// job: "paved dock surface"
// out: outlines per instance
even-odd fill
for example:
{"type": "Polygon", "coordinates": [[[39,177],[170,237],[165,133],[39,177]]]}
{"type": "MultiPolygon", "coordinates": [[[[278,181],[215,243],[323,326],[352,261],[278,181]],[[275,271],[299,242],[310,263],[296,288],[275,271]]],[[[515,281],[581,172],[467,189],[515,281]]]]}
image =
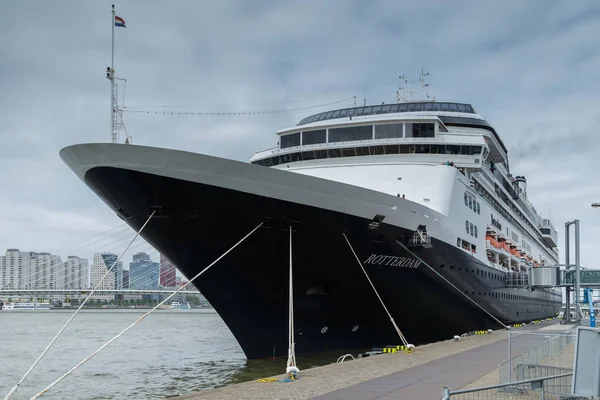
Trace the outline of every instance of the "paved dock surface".
{"type": "MultiPolygon", "coordinates": [[[[349,400],[356,399],[367,400],[440,399],[443,385],[453,389],[460,389],[497,369],[499,364],[507,359],[507,331],[496,331],[490,334],[466,337],[456,342],[451,340],[420,346],[411,354],[403,353],[387,354],[313,368],[300,373],[300,379],[294,382],[247,382],[177,397],[178,400],[205,399],[266,399],[288,399],[349,400]]],[[[544,336],[519,336],[512,338],[513,355],[528,349],[543,341],[544,336]]],[[[525,330],[540,329],[549,333],[558,333],[571,327],[544,323],[516,329],[525,330]]],[[[275,378],[284,379],[284,374],[275,378]]]]}

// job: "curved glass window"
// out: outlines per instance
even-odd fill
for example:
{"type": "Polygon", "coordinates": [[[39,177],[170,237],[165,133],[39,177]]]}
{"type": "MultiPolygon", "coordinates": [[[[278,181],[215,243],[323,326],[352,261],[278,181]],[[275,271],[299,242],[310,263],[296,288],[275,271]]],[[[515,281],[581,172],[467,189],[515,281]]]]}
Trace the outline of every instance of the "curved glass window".
{"type": "Polygon", "coordinates": [[[373,137],[373,125],[368,125],[366,126],[358,126],[339,128],[335,128],[329,129],[329,142],[355,141],[362,140],[371,140],[373,137]]]}
{"type": "Polygon", "coordinates": [[[290,134],[281,136],[281,148],[287,148],[289,147],[300,146],[300,133],[292,133],[294,134],[290,134]]]}
{"type": "Polygon", "coordinates": [[[478,233],[477,226],[474,226],[474,235],[476,239],[478,237],[478,233]]]}
{"type": "Polygon", "coordinates": [[[470,222],[466,221],[466,226],[465,224],[467,234],[469,234],[469,223],[470,222]]]}
{"type": "Polygon", "coordinates": [[[324,143],[326,143],[326,131],[327,130],[323,129],[322,130],[306,131],[302,132],[302,144],[305,145],[324,143]]]}
{"type": "Polygon", "coordinates": [[[328,111],[310,116],[303,119],[297,124],[298,126],[314,122],[321,121],[333,118],[340,118],[346,116],[376,115],[380,114],[393,113],[431,111],[457,112],[474,114],[475,111],[470,104],[435,102],[415,102],[411,103],[400,103],[385,105],[349,108],[335,111],[328,111]],[[339,111],[338,116],[334,113],[339,111]]]}
{"type": "Polygon", "coordinates": [[[464,194],[464,198],[465,206],[468,206],[468,196],[466,192],[464,194]]]}

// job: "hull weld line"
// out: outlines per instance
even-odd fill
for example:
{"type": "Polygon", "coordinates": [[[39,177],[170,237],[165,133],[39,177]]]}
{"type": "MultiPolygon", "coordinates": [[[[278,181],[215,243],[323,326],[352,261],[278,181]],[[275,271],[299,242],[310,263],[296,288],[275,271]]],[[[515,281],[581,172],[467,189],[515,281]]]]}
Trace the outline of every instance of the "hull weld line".
{"type": "Polygon", "coordinates": [[[342,233],[356,260],[370,284],[377,297],[381,303],[391,322],[399,336],[405,347],[407,351],[412,352],[413,345],[409,344],[397,325],[394,319],[391,315],[384,303],[375,287],[363,266],[361,262],[351,244],[345,232],[342,233]]]}
{"type": "Polygon", "coordinates": [[[511,329],[497,318],[487,310],[479,304],[464,293],[432,267],[421,258],[409,249],[409,248],[399,241],[396,240],[395,242],[406,250],[425,265],[432,271],[469,300],[491,317],[506,329],[511,329]]]}
{"type": "Polygon", "coordinates": [[[33,400],[42,396],[53,387],[77,369],[96,355],[101,351],[144,319],[150,314],[161,306],[174,296],[180,291],[184,289],[191,284],[194,280],[200,276],[243,242],[262,226],[264,222],[262,222],[253,229],[235,244],[225,252],[186,283],[172,293],[159,303],[152,309],[139,318],[122,331],[107,342],[95,351],[89,355],[72,368],[41,391],[29,399],[33,400]]]}

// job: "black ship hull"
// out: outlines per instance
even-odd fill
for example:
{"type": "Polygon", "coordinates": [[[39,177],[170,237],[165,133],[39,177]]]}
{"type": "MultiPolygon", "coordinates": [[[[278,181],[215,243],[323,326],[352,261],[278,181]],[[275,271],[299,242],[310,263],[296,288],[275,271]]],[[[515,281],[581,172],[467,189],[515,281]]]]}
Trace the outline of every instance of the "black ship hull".
{"type": "Polygon", "coordinates": [[[383,222],[377,231],[369,229],[371,219],[340,212],[212,185],[123,168],[100,166],[87,169],[82,179],[135,230],[139,230],[154,208],[158,212],[142,233],[143,238],[173,262],[189,280],[263,221],[263,226],[199,278],[194,283],[227,324],[248,358],[253,359],[285,355],[287,351],[288,325],[288,293],[290,244],[289,227],[292,226],[292,247],[295,338],[297,354],[347,348],[359,349],[401,343],[388,317],[362,271],[344,237],[345,233],[389,311],[409,342],[416,345],[450,338],[468,331],[499,328],[499,324],[466,298],[464,293],[506,324],[556,316],[561,301],[549,292],[511,289],[505,287],[503,273],[488,267],[458,247],[432,238],[432,248],[410,247],[410,252],[394,242],[406,242],[413,234],[413,230],[383,222]],[[436,275],[431,267],[458,287],[453,287],[436,275]]]}

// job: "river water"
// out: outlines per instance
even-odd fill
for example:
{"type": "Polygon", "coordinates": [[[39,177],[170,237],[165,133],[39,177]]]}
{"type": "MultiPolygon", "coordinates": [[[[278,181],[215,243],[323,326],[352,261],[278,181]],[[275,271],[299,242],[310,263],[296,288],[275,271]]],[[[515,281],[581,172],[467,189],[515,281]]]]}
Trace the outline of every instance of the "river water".
{"type": "MultiPolygon", "coordinates": [[[[222,320],[213,310],[172,311],[154,312],[45,394],[43,399],[161,399],[167,397],[278,374],[285,373],[286,359],[247,361],[239,345],[222,320]]],[[[120,332],[148,310],[82,310],[24,382],[12,399],[29,399],[120,332]]],[[[0,399],[4,396],[23,375],[68,319],[74,311],[56,311],[28,312],[0,311],[0,399]]],[[[303,369],[334,362],[341,353],[335,352],[297,360],[303,369]]]]}

